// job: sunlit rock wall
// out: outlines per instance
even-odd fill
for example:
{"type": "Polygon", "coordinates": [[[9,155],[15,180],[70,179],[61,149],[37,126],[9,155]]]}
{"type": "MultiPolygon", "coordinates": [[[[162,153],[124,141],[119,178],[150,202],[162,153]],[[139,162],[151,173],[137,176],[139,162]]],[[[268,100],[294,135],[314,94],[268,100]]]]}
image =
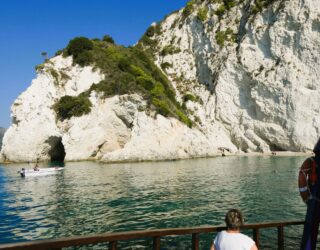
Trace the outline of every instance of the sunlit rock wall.
{"type": "Polygon", "coordinates": [[[196,6],[192,14],[185,18],[182,10],[169,16],[161,25],[163,33],[155,38],[159,44],[157,50],[157,63],[171,65],[166,70],[182,98],[185,93],[190,93],[199,97],[201,101],[194,102],[188,101],[187,106],[190,110],[194,120],[200,120],[200,127],[207,129],[214,125],[223,129],[237,149],[246,152],[254,151],[265,152],[273,150],[310,151],[320,134],[320,120],[319,111],[320,95],[319,90],[320,60],[320,1],[276,1],[255,15],[248,12],[254,1],[246,1],[232,8],[219,19],[215,12],[221,4],[210,1],[204,1],[196,6]],[[224,40],[223,45],[217,43],[217,35],[230,29],[235,36],[235,42],[229,34],[224,40]],[[197,11],[202,8],[208,8],[208,15],[206,21],[200,21],[197,17],[197,11]],[[168,47],[179,48],[177,53],[164,55],[163,50],[168,47]]]}
{"type": "Polygon", "coordinates": [[[51,59],[39,71],[37,77],[26,91],[19,96],[12,106],[12,124],[5,134],[0,157],[0,161],[21,161],[52,160],[62,155],[67,161],[94,159],[108,162],[174,159],[217,155],[224,151],[235,152],[269,152],[273,150],[292,151],[311,151],[320,134],[320,120],[319,116],[320,98],[319,87],[320,69],[320,0],[293,0],[289,1],[277,1],[254,15],[248,11],[255,2],[245,1],[233,7],[220,18],[215,13],[220,4],[213,1],[198,1],[190,15],[185,16],[181,10],[168,16],[160,24],[161,32],[151,37],[158,43],[154,49],[156,63],[162,68],[172,82],[176,92],[178,101],[184,106],[193,124],[192,129],[174,118],[159,116],[147,108],[147,101],[137,94],[118,96],[104,99],[96,92],[91,92],[90,99],[93,105],[90,113],[81,117],[73,117],[62,122],[57,120],[56,115],[52,107],[57,100],[65,95],[75,96],[89,89],[91,85],[104,79],[103,75],[91,67],[81,67],[72,65],[72,59],[59,56],[51,59]],[[199,20],[196,13],[203,8],[208,8],[206,20],[199,20]],[[185,100],[186,94],[192,94],[194,99],[185,100]],[[52,70],[58,73],[52,75],[52,70]]]}

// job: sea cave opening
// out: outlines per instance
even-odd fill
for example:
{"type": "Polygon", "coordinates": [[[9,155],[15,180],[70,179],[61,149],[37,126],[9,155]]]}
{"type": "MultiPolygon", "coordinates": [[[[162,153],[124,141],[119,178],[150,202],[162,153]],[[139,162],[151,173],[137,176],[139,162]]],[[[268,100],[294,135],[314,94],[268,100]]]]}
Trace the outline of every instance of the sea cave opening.
{"type": "Polygon", "coordinates": [[[50,145],[50,149],[48,152],[49,157],[51,162],[64,162],[64,161],[66,154],[64,146],[62,142],[62,137],[52,136],[51,137],[50,136],[46,142],[50,145]]]}
{"type": "Polygon", "coordinates": [[[286,151],[286,150],[277,145],[273,144],[272,144],[269,146],[271,151],[286,151]]]}

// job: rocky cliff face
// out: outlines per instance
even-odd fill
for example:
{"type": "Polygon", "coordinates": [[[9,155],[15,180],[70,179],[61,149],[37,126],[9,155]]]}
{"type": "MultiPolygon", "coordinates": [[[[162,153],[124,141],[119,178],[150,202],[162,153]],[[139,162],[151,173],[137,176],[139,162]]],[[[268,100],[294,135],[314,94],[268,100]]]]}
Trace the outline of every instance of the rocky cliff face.
{"type": "Polygon", "coordinates": [[[1,151],[3,137],[6,130],[5,128],[0,127],[0,149],[1,151]]]}
{"type": "Polygon", "coordinates": [[[72,57],[65,58],[58,56],[47,62],[31,85],[15,102],[12,107],[12,124],[4,136],[0,159],[10,161],[53,160],[57,159],[76,160],[97,159],[110,162],[117,161],[174,159],[215,155],[225,149],[231,152],[269,152],[273,150],[310,151],[320,134],[320,122],[319,113],[320,95],[318,87],[320,54],[320,1],[303,0],[279,1],[214,1],[191,1],[186,8],[170,15],[162,22],[149,28],[145,36],[140,43],[145,49],[153,51],[156,64],[161,67],[171,81],[176,93],[176,97],[194,124],[190,127],[173,117],[166,117],[148,109],[148,100],[140,93],[131,93],[104,98],[96,91],[90,92],[89,98],[92,104],[90,114],[59,121],[52,106],[64,95],[76,96],[88,90],[92,85],[104,79],[106,75],[90,66],[82,67],[72,65],[72,57]]]}
{"type": "Polygon", "coordinates": [[[179,94],[187,92],[199,97],[201,102],[188,102],[187,105],[194,119],[200,120],[200,129],[214,126],[221,126],[237,149],[247,152],[252,151],[286,150],[297,151],[309,151],[319,136],[320,121],[318,104],[320,100],[318,79],[320,73],[319,69],[320,23],[320,1],[302,1],[294,0],[292,1],[262,1],[265,5],[258,7],[256,1],[242,1],[219,16],[217,12],[224,5],[219,1],[206,1],[190,4],[192,11],[186,18],[183,10],[168,17],[161,25],[163,31],[161,35],[155,38],[158,42],[157,64],[162,65],[168,65],[167,72],[179,94]],[[164,53],[167,48],[179,48],[176,53],[164,53]],[[207,10],[207,16],[205,20],[200,20],[202,10],[207,10]]]}

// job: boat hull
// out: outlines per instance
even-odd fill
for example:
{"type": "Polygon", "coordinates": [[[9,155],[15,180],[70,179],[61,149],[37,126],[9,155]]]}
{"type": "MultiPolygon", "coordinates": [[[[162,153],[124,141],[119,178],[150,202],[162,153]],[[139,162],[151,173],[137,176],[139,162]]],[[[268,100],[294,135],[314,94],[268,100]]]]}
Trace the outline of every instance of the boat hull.
{"type": "Polygon", "coordinates": [[[43,176],[55,174],[59,173],[59,172],[64,169],[61,167],[56,167],[52,168],[41,168],[37,170],[30,169],[22,170],[18,171],[21,177],[30,177],[43,176]]]}

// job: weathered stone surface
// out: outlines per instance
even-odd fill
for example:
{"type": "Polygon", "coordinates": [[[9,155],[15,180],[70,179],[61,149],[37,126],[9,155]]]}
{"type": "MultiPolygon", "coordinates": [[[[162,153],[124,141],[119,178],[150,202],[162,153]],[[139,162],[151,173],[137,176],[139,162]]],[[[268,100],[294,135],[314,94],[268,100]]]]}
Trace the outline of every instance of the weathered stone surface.
{"type": "Polygon", "coordinates": [[[277,1],[255,16],[248,16],[246,9],[253,1],[248,1],[233,8],[219,20],[217,16],[211,13],[220,5],[204,3],[196,8],[209,6],[209,18],[203,23],[196,19],[196,10],[185,20],[183,25],[178,25],[181,20],[181,11],[170,16],[162,23],[163,33],[156,39],[160,40],[160,47],[158,51],[168,45],[181,48],[181,52],[171,55],[157,54],[158,66],[165,61],[173,66],[167,70],[179,93],[188,92],[200,97],[204,105],[195,104],[190,105],[195,117],[199,117],[204,127],[209,127],[213,124],[220,124],[225,130],[232,142],[239,150],[247,152],[255,151],[266,152],[273,150],[310,151],[320,134],[319,106],[320,96],[319,89],[320,35],[319,31],[320,1],[294,1],[277,1]],[[226,41],[222,48],[218,45],[215,36],[218,31],[223,31],[229,28],[237,34],[238,42],[226,41]],[[198,87],[199,83],[208,87],[198,87]]]}
{"type": "Polygon", "coordinates": [[[37,78],[32,81],[31,86],[16,99],[11,108],[12,124],[6,132],[3,139],[3,146],[1,150],[1,160],[16,161],[25,161],[50,160],[50,156],[49,152],[55,148],[64,135],[64,127],[59,127],[56,118],[55,113],[52,107],[59,98],[65,95],[75,96],[87,89],[94,83],[98,82],[102,79],[102,75],[98,72],[93,72],[91,67],[81,68],[77,66],[72,66],[72,57],[65,58],[59,56],[50,60],[38,74],[37,78]],[[52,70],[59,73],[59,78],[53,77],[52,70]],[[62,72],[69,77],[62,77],[62,72]]]}
{"type": "Polygon", "coordinates": [[[0,127],[0,151],[2,146],[2,141],[4,134],[6,130],[5,128],[0,127]]]}
{"type": "Polygon", "coordinates": [[[213,156],[225,149],[231,152],[269,152],[273,150],[298,151],[311,151],[320,134],[319,106],[320,102],[319,78],[320,74],[320,2],[312,0],[293,0],[289,1],[277,1],[254,16],[248,14],[247,8],[254,1],[247,1],[231,9],[220,19],[214,13],[220,3],[202,1],[196,5],[193,13],[187,17],[182,17],[182,11],[169,15],[161,24],[162,33],[151,38],[159,41],[155,51],[157,65],[168,63],[166,73],[176,89],[177,98],[182,104],[185,94],[192,94],[195,98],[184,103],[190,117],[194,122],[192,129],[173,118],[166,118],[148,110],[146,101],[137,94],[120,96],[104,99],[94,92],[89,96],[93,105],[91,113],[81,117],[75,117],[61,122],[57,121],[52,106],[57,99],[65,95],[77,95],[86,90],[93,84],[103,79],[103,75],[89,67],[72,66],[71,58],[56,57],[50,60],[25,92],[19,96],[12,107],[13,123],[4,136],[0,159],[13,161],[48,160],[59,151],[65,151],[65,160],[77,160],[96,159],[109,162],[172,159],[207,156],[213,156]],[[237,36],[237,43],[227,38],[222,46],[217,43],[216,35],[218,31],[226,31],[229,27],[237,36]],[[203,23],[197,19],[197,9],[208,7],[208,17],[203,23]],[[170,53],[160,53],[168,46],[180,49],[170,53]],[[58,78],[49,73],[51,68],[58,72],[58,78]]]}

